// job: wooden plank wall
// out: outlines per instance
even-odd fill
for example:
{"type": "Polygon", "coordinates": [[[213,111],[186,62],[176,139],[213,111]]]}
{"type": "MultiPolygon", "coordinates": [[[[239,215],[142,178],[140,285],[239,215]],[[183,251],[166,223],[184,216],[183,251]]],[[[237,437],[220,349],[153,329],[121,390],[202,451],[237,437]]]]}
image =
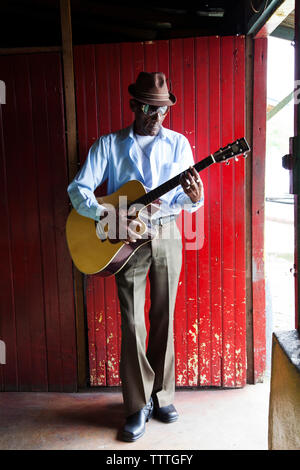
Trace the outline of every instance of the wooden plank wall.
{"type": "Polygon", "coordinates": [[[1,79],[6,83],[6,104],[0,106],[0,147],[1,161],[0,174],[2,191],[0,217],[1,230],[0,234],[1,286],[0,338],[6,344],[6,364],[0,365],[0,390],[11,391],[75,391],[77,387],[77,369],[72,267],[65,240],[65,223],[69,207],[66,189],[68,183],[65,144],[65,132],[61,58],[59,53],[0,56],[1,79]]]}
{"type": "MultiPolygon", "coordinates": [[[[164,71],[171,80],[173,90],[179,100],[165,121],[164,125],[182,133],[190,140],[196,162],[220,148],[245,134],[245,37],[202,37],[164,41],[78,46],[74,48],[79,150],[81,162],[85,159],[88,149],[99,136],[129,125],[134,118],[128,106],[129,95],[126,87],[135,80],[140,71],[164,71]]],[[[175,315],[176,386],[208,386],[241,387],[246,383],[245,257],[245,168],[244,159],[227,165],[214,165],[201,174],[205,189],[205,208],[201,210],[202,220],[196,219],[194,215],[182,223],[192,223],[201,239],[203,220],[205,236],[202,249],[187,249],[189,240],[185,240],[183,254],[183,267],[179,284],[175,315]]],[[[120,333],[120,314],[114,278],[104,280],[96,276],[87,276],[85,282],[89,345],[90,382],[92,386],[103,385],[119,385],[120,333]]],[[[96,195],[105,193],[105,186],[96,195]]],[[[147,297],[146,312],[150,304],[147,297]]]]}
{"type": "Polygon", "coordinates": [[[267,71],[267,38],[259,38],[254,40],[254,62],[253,93],[253,147],[252,152],[253,156],[252,171],[252,277],[253,299],[253,355],[254,383],[263,381],[266,362],[266,347],[265,288],[264,245],[265,196],[265,169],[266,135],[267,71]]]}

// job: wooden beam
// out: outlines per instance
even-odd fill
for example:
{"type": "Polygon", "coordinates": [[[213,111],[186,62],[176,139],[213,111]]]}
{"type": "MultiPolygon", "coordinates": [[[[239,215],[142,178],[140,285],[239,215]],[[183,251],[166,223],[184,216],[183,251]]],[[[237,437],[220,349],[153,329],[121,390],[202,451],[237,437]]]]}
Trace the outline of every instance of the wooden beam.
{"type": "Polygon", "coordinates": [[[134,27],[127,25],[129,24],[121,25],[107,21],[106,24],[103,20],[99,20],[91,18],[82,18],[78,17],[72,20],[74,32],[79,31],[82,38],[86,36],[90,41],[91,36],[93,38],[93,42],[97,42],[97,38],[99,38],[99,31],[101,32],[101,36],[106,38],[107,34],[116,35],[131,38],[138,40],[151,40],[155,39],[157,35],[157,31],[154,29],[139,27],[134,27]]]}
{"type": "Polygon", "coordinates": [[[282,109],[293,99],[294,95],[295,92],[293,91],[290,93],[267,113],[267,120],[271,119],[273,117],[282,109]]]}
{"type": "Polygon", "coordinates": [[[266,37],[271,34],[272,31],[294,10],[295,0],[271,0],[268,6],[265,6],[265,8],[261,8],[260,11],[253,15],[248,22],[246,29],[247,29],[247,34],[257,38],[266,37]]]}
{"type": "Polygon", "coordinates": [[[75,98],[74,76],[73,59],[72,34],[70,0],[60,0],[61,23],[62,35],[63,67],[66,113],[67,137],[67,144],[69,167],[69,179],[72,180],[77,172],[78,167],[77,164],[77,154],[76,121],[75,98]]]}
{"type": "Polygon", "coordinates": [[[263,26],[258,32],[255,37],[257,38],[266,37],[270,35],[290,14],[294,10],[295,6],[295,0],[285,0],[275,11],[269,18],[263,26]]]}
{"type": "MultiPolygon", "coordinates": [[[[72,33],[70,0],[60,0],[60,8],[63,58],[64,89],[65,99],[67,138],[67,151],[69,170],[69,182],[73,179],[78,170],[77,137],[76,116],[74,75],[73,58],[72,33]]],[[[76,320],[77,340],[78,387],[86,387],[86,341],[85,332],[84,309],[83,282],[83,275],[73,266],[74,282],[74,293],[76,320]]]]}
{"type": "Polygon", "coordinates": [[[148,21],[153,22],[167,22],[177,26],[196,25],[200,22],[205,24],[213,22],[219,19],[211,17],[202,18],[195,13],[195,11],[181,11],[177,12],[174,10],[165,11],[165,9],[150,7],[146,4],[141,3],[140,6],[133,6],[125,4],[121,6],[121,2],[116,6],[112,3],[108,2],[104,4],[98,1],[85,0],[83,3],[81,0],[72,0],[73,14],[79,17],[84,16],[95,18],[95,19],[100,18],[106,22],[104,23],[111,23],[112,19],[117,23],[121,21],[125,26],[142,25],[142,28],[147,26],[143,24],[148,21]]]}
{"type": "Polygon", "coordinates": [[[8,55],[21,54],[25,54],[55,52],[59,52],[63,49],[59,46],[55,46],[51,47],[32,47],[4,48],[0,48],[0,55],[8,55]]]}

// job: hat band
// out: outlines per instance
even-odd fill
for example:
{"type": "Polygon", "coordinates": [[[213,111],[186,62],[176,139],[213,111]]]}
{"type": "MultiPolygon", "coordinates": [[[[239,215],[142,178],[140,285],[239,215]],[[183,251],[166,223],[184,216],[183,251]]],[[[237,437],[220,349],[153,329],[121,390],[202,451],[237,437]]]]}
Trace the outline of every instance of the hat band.
{"type": "Polygon", "coordinates": [[[147,98],[159,98],[165,100],[165,99],[169,99],[169,93],[151,93],[143,92],[139,93],[137,90],[137,93],[141,96],[145,96],[147,98]]]}

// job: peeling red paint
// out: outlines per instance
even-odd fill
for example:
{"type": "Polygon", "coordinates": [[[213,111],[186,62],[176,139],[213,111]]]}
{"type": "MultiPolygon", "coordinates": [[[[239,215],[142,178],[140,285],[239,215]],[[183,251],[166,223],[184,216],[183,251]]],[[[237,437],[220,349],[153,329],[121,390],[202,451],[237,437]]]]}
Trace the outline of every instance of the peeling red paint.
{"type": "MultiPolygon", "coordinates": [[[[128,98],[128,76],[136,75],[142,69],[162,69],[171,79],[173,88],[179,98],[175,109],[166,118],[166,126],[185,134],[189,140],[197,162],[245,133],[244,116],[244,73],[245,41],[243,37],[202,37],[145,43],[110,44],[91,46],[75,46],[74,50],[78,119],[80,157],[82,162],[90,146],[97,136],[131,124],[132,112],[124,106],[128,98]],[[106,77],[106,82],[99,81],[100,76],[106,77]]],[[[233,162],[230,166],[214,165],[201,174],[205,190],[205,205],[203,210],[204,230],[205,234],[203,247],[199,250],[183,248],[183,268],[180,277],[174,319],[176,386],[240,386],[245,384],[245,269],[244,198],[245,164],[242,158],[237,164],[233,162]]],[[[100,279],[95,276],[87,279],[87,297],[91,384],[96,385],[119,385],[120,332],[120,311],[113,279],[100,279]]],[[[146,312],[149,307],[149,287],[147,283],[146,312]]],[[[146,314],[146,324],[149,329],[148,319],[146,314]]],[[[192,214],[191,221],[196,222],[192,214]]]]}

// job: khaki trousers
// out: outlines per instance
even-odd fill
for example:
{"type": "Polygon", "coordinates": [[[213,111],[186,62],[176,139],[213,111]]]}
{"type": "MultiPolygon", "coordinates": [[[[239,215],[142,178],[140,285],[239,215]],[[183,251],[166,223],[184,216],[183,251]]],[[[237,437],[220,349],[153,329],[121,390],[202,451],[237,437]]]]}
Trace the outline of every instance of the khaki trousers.
{"type": "Polygon", "coordinates": [[[182,262],[182,243],[180,234],[175,221],[158,227],[159,233],[157,238],[141,247],[136,252],[116,276],[121,313],[121,330],[122,334],[121,349],[120,374],[122,383],[122,389],[126,416],[131,415],[146,405],[152,395],[156,395],[160,407],[173,404],[175,387],[173,317],[178,284],[182,262]],[[149,312],[149,322],[150,326],[147,352],[146,349],[146,340],[147,334],[145,322],[145,294],[147,275],[149,276],[151,306],[149,312]]]}

